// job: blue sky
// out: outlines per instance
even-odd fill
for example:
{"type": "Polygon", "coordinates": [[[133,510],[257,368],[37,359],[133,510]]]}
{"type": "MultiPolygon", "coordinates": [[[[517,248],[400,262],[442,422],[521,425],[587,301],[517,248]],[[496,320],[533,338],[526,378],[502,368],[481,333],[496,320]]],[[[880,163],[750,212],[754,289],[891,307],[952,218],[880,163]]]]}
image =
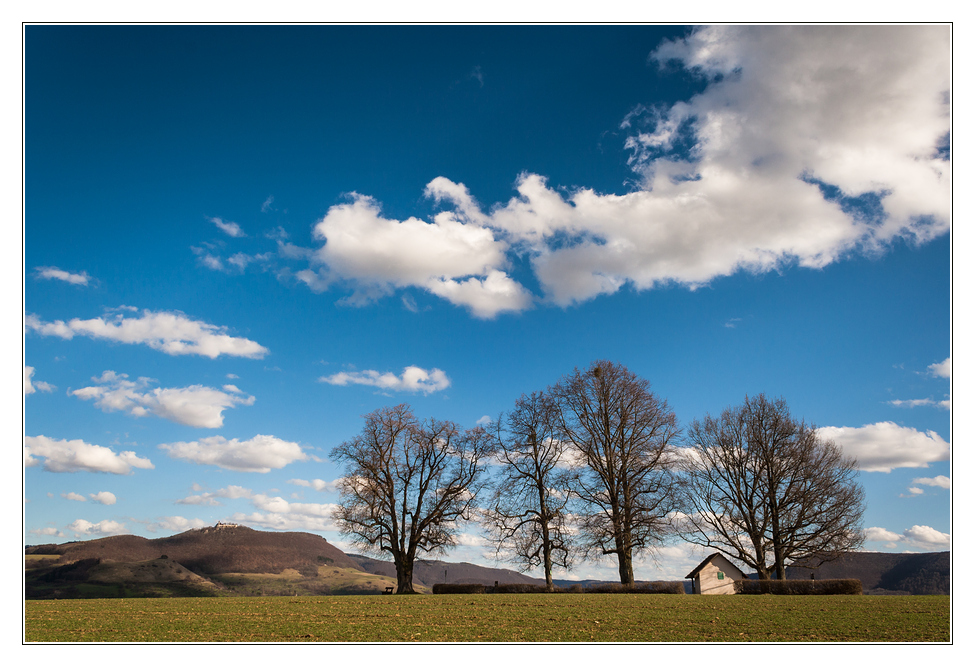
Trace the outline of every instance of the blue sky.
{"type": "MultiPolygon", "coordinates": [[[[225,520],[261,529],[310,531],[343,545],[329,515],[340,470],[327,460],[328,450],[360,432],[363,413],[407,401],[419,416],[474,426],[597,359],[613,359],[648,380],[684,425],[760,392],[785,398],[792,410],[862,461],[869,551],[938,551],[950,549],[951,341],[950,29],[933,25],[882,27],[476,26],[28,26],[25,31],[24,398],[24,541],[30,545],[129,533],[156,538],[225,520]]],[[[682,578],[702,555],[675,542],[637,565],[637,579],[682,578]]],[[[450,559],[497,565],[475,527],[467,527],[450,559]]],[[[615,563],[582,563],[568,576],[613,578],[615,563]]]]}

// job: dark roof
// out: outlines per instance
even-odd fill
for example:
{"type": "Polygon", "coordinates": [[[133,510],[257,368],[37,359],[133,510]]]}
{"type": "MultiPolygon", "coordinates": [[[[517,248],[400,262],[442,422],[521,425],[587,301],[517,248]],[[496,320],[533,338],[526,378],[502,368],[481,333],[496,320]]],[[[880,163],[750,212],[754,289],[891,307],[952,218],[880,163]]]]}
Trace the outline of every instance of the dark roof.
{"type": "Polygon", "coordinates": [[[726,557],[719,553],[715,552],[702,561],[692,572],[684,577],[688,579],[692,579],[707,565],[717,557],[721,556],[740,572],[744,578],[745,574],[726,557]]]}

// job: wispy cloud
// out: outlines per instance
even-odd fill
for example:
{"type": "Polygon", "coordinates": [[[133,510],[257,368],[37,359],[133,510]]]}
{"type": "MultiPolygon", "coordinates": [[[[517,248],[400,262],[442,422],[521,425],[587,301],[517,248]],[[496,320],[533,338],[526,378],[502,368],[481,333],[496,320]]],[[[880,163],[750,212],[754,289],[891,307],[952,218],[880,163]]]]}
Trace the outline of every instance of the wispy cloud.
{"type": "Polygon", "coordinates": [[[253,495],[252,491],[243,487],[232,485],[214,492],[205,492],[188,496],[175,502],[178,504],[191,505],[203,505],[216,506],[223,505],[219,500],[226,499],[233,499],[248,498],[253,495]]]}
{"type": "MultiPolygon", "coordinates": [[[[114,315],[84,320],[76,318],[66,322],[59,320],[45,322],[32,313],[25,318],[25,330],[41,335],[72,339],[75,335],[129,344],[142,344],[171,355],[199,355],[214,358],[224,355],[251,358],[262,358],[269,352],[266,348],[246,338],[229,336],[226,328],[191,319],[179,312],[154,312],[145,309],[140,317],[126,317],[123,311],[114,315]]],[[[118,311],[138,310],[129,307],[121,307],[118,311]]]]}
{"type": "Polygon", "coordinates": [[[328,376],[320,377],[318,381],[340,386],[353,385],[372,386],[386,391],[420,392],[427,394],[446,389],[450,386],[450,380],[442,370],[435,368],[431,370],[427,370],[414,366],[408,366],[403,370],[402,374],[398,376],[390,372],[383,373],[373,370],[369,370],[354,372],[341,372],[328,376]]]}
{"type": "Polygon", "coordinates": [[[236,222],[225,221],[218,217],[209,217],[207,219],[219,228],[223,232],[229,236],[235,238],[245,237],[246,235],[241,228],[236,222]]]}
{"type": "Polygon", "coordinates": [[[56,267],[35,267],[35,277],[39,279],[58,280],[66,282],[74,285],[87,286],[91,278],[86,272],[74,273],[62,270],[56,267]]]}

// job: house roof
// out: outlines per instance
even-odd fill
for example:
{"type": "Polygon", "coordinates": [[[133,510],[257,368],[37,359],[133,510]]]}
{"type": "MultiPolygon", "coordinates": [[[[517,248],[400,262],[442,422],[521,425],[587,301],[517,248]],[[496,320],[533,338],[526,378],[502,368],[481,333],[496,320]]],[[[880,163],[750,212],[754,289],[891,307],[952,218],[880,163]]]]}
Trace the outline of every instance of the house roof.
{"type": "Polygon", "coordinates": [[[747,576],[729,560],[720,553],[715,552],[702,561],[692,572],[684,577],[688,579],[693,579],[703,568],[714,560],[719,557],[729,565],[740,573],[742,577],[747,576]]]}

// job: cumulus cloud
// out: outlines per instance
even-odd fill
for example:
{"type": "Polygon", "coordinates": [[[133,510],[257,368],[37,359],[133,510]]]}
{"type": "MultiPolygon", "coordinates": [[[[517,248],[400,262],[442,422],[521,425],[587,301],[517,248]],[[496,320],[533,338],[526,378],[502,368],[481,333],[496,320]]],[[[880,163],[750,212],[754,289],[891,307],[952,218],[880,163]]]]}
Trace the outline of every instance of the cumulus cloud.
{"type": "Polygon", "coordinates": [[[236,222],[225,221],[218,217],[212,217],[207,219],[218,227],[223,232],[229,236],[235,238],[247,236],[236,222]]]}
{"type": "Polygon", "coordinates": [[[307,460],[308,457],[297,443],[285,441],[273,436],[257,435],[250,439],[243,441],[236,439],[228,440],[221,436],[203,438],[198,441],[163,444],[159,446],[172,458],[184,460],[203,465],[214,465],[226,469],[241,472],[251,472],[266,473],[283,467],[293,462],[307,460]]]}
{"type": "Polygon", "coordinates": [[[24,441],[24,466],[29,467],[41,464],[39,459],[43,459],[43,469],[52,472],[103,472],[117,474],[129,474],[133,468],[146,469],[154,469],[153,465],[149,459],[140,457],[130,450],[116,453],[109,448],[87,443],[82,440],[58,440],[42,436],[25,436],[24,441]]]}
{"type": "Polygon", "coordinates": [[[867,542],[884,542],[887,548],[893,548],[902,547],[923,550],[950,549],[951,543],[951,536],[928,526],[915,525],[900,534],[878,527],[870,527],[865,530],[865,537],[867,542]]]}
{"type": "Polygon", "coordinates": [[[220,489],[214,492],[205,492],[189,496],[175,502],[178,504],[193,505],[203,505],[218,506],[222,505],[219,499],[231,499],[248,498],[252,496],[252,491],[243,487],[234,485],[231,485],[223,489],[220,489]]]}
{"type": "Polygon", "coordinates": [[[116,496],[112,492],[103,491],[97,493],[89,494],[94,502],[105,505],[112,505],[116,504],[117,500],[116,496]]]}
{"type": "Polygon", "coordinates": [[[426,195],[447,206],[430,221],[385,219],[376,200],[354,193],[352,203],[332,207],[314,229],[316,238],[325,242],[315,257],[324,266],[299,278],[321,292],[338,279],[352,284],[363,301],[405,286],[424,289],[485,318],[530,307],[535,297],[506,272],[513,252],[527,256],[547,300],[563,307],[617,291],[627,284],[639,291],[670,283],[694,288],[740,271],[762,273],[793,265],[818,269],[857,252],[877,252],[899,237],[922,243],[949,231],[951,166],[941,150],[950,130],[950,28],[931,26],[723,26],[698,28],[684,39],[663,43],[650,57],[655,66],[676,67],[702,79],[705,88],[691,99],[660,108],[639,107],[625,116],[620,128],[631,133],[625,144],[641,185],[627,194],[601,194],[583,187],[570,192],[549,185],[543,175],[527,173],[517,177],[517,197],[484,213],[464,185],[439,176],[427,186],[426,195]]]}
{"type": "Polygon", "coordinates": [[[46,392],[52,392],[56,387],[46,382],[33,380],[34,368],[26,365],[24,367],[24,396],[32,394],[39,390],[46,392]]]}
{"type": "Polygon", "coordinates": [[[47,528],[33,529],[27,531],[31,534],[44,537],[56,536],[57,537],[62,537],[65,535],[59,529],[52,527],[45,527],[47,528]]]}
{"type": "Polygon", "coordinates": [[[312,488],[317,491],[322,492],[337,492],[338,488],[339,480],[329,481],[318,479],[311,480],[311,481],[299,479],[292,479],[287,481],[288,484],[309,488],[312,488]]]}
{"type": "MultiPolygon", "coordinates": [[[[83,320],[75,318],[67,322],[62,321],[44,322],[35,315],[28,315],[25,320],[26,329],[40,335],[70,339],[77,335],[129,344],[144,344],[152,348],[174,356],[194,354],[214,358],[223,355],[251,358],[263,358],[269,351],[254,341],[228,335],[226,328],[191,319],[179,312],[154,312],[145,309],[140,317],[126,317],[122,311],[110,316],[83,320]]],[[[135,310],[126,306],[118,310],[135,310]]]]}
{"type": "Polygon", "coordinates": [[[337,508],[336,504],[292,503],[280,497],[255,494],[251,500],[257,512],[248,514],[242,513],[233,514],[232,521],[277,530],[296,530],[337,531],[338,527],[332,517],[337,508]]]}
{"type": "Polygon", "coordinates": [[[95,523],[90,522],[84,519],[77,519],[66,528],[77,535],[90,536],[102,536],[123,534],[128,532],[125,527],[125,524],[110,520],[105,520],[95,523]]]}
{"type": "Polygon", "coordinates": [[[448,199],[455,204],[457,210],[438,213],[430,223],[413,217],[402,221],[382,217],[379,205],[374,199],[353,193],[351,203],[332,207],[314,229],[314,237],[326,243],[315,253],[315,259],[327,267],[327,272],[302,272],[297,277],[315,290],[323,290],[335,279],[352,283],[356,290],[351,302],[360,303],[385,295],[397,288],[416,287],[427,290],[457,305],[468,307],[475,316],[489,318],[505,311],[518,311],[527,308],[532,300],[530,293],[506,274],[508,244],[482,223],[486,220],[462,185],[451,183],[445,179],[436,179],[428,186],[427,194],[438,199],[448,199]]]}
{"type": "Polygon", "coordinates": [[[951,481],[949,477],[943,475],[939,475],[933,478],[916,478],[912,480],[912,484],[929,486],[947,489],[951,490],[951,481]]]}
{"type": "Polygon", "coordinates": [[[82,495],[72,492],[67,493],[62,493],[61,496],[66,499],[76,501],[82,502],[86,502],[87,499],[82,495]]]}
{"type": "Polygon", "coordinates": [[[352,384],[371,386],[390,391],[420,392],[427,394],[446,389],[450,386],[450,380],[442,370],[435,368],[431,370],[427,370],[414,366],[409,366],[404,369],[402,374],[398,376],[390,372],[382,373],[372,370],[353,372],[341,372],[328,376],[321,377],[318,381],[340,386],[346,386],[352,384]]]}
{"type": "Polygon", "coordinates": [[[909,427],[903,427],[891,422],[881,422],[856,428],[850,427],[821,427],[818,432],[821,436],[834,441],[846,454],[857,458],[861,470],[871,472],[889,472],[895,468],[926,468],[930,463],[948,460],[950,455],[950,444],[945,441],[934,431],[921,432],[909,427]]]}
{"type": "Polygon", "coordinates": [[[105,370],[101,377],[92,378],[98,385],[75,390],[70,393],[84,400],[92,399],[105,412],[122,411],[139,418],[151,414],[180,424],[204,428],[217,428],[223,425],[223,410],[240,405],[254,405],[254,396],[246,396],[233,385],[224,385],[224,391],[200,385],[178,388],[159,388],[143,391],[152,380],[140,377],[137,382],[129,381],[127,374],[117,374],[113,371],[105,370]]]}
{"type": "Polygon", "coordinates": [[[931,364],[928,369],[934,376],[951,379],[951,357],[947,357],[943,362],[931,364]]]}
{"type": "Polygon", "coordinates": [[[35,272],[35,276],[39,279],[54,279],[70,283],[76,285],[87,286],[91,278],[86,272],[76,273],[72,273],[60,269],[56,267],[36,267],[35,272]]]}

